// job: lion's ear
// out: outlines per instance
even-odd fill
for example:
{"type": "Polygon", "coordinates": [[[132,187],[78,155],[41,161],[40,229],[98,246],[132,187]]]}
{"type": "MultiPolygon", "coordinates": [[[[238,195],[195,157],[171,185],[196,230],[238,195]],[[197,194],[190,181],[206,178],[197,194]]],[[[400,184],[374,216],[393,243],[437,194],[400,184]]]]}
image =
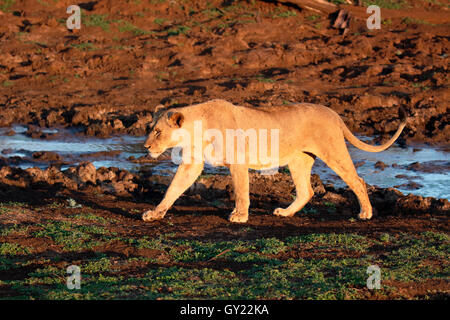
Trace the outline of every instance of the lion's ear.
{"type": "Polygon", "coordinates": [[[166,108],[164,105],[160,104],[156,106],[153,112],[155,114],[159,111],[160,111],[166,108]]]}
{"type": "Polygon", "coordinates": [[[182,125],[184,121],[184,116],[182,113],[178,112],[168,112],[167,117],[168,117],[168,121],[170,126],[180,128],[182,125]]]}

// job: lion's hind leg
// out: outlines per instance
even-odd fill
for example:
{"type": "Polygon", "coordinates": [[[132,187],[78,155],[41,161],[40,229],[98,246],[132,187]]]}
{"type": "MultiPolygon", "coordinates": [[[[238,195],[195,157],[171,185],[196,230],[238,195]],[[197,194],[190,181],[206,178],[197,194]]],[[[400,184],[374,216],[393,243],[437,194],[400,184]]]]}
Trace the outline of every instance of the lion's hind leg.
{"type": "Polygon", "coordinates": [[[333,142],[334,148],[332,153],[325,151],[323,155],[319,154],[318,155],[330,168],[338,174],[357,196],[361,210],[358,218],[364,220],[372,218],[372,207],[369,200],[365,183],[363,179],[359,177],[349,153],[344,140],[340,141],[333,142]]]}
{"type": "Polygon", "coordinates": [[[291,173],[292,178],[294,182],[296,190],[296,197],[289,207],[284,209],[282,208],[278,208],[274,210],[274,214],[278,216],[290,217],[303,208],[309,201],[312,197],[314,193],[310,182],[311,170],[315,160],[315,156],[306,153],[302,153],[289,162],[288,166],[291,173]]]}

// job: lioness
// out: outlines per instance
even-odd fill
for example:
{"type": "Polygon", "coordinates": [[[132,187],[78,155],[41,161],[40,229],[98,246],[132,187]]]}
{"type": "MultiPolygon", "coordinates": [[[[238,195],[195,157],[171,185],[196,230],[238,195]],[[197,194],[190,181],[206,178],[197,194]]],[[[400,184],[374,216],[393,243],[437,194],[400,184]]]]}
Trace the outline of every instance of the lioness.
{"type": "MultiPolygon", "coordinates": [[[[236,158],[210,161],[212,151],[218,153],[223,146],[216,137],[225,135],[229,129],[240,129],[244,131],[251,129],[279,130],[278,153],[271,163],[276,163],[280,166],[288,165],[296,190],[296,198],[288,208],[276,208],[273,213],[278,216],[290,217],[303,208],[313,195],[313,190],[310,184],[310,174],[316,156],[320,158],[344,180],[357,196],[361,208],[359,219],[371,219],[372,209],[364,181],[358,175],[348,152],[344,137],[359,149],[371,152],[380,152],[392,145],[399,136],[406,124],[406,114],[400,109],[401,124],[392,138],[383,145],[375,146],[369,145],[361,141],[353,135],[336,112],[324,106],[306,103],[269,107],[252,108],[234,105],[224,100],[213,100],[196,105],[155,111],[150,133],[144,145],[154,159],[169,148],[182,147],[183,159],[162,201],[155,209],[146,211],[142,217],[145,222],[163,218],[167,211],[184,191],[193,184],[202,171],[204,161],[228,167],[231,173],[235,195],[235,208],[229,216],[229,221],[239,223],[247,223],[249,204],[249,168],[260,170],[267,168],[267,161],[250,161],[249,156],[245,155],[244,162],[236,162],[236,158]],[[206,135],[200,138],[194,133],[196,121],[200,121],[203,128],[215,130],[216,138],[206,135]],[[180,137],[173,133],[182,128],[193,137],[191,141],[180,141],[180,137]],[[200,152],[195,152],[192,142],[196,139],[202,143],[200,152]],[[206,155],[208,149],[210,156],[206,155]]],[[[250,151],[248,138],[245,142],[245,152],[250,151]]],[[[235,154],[244,151],[233,146],[235,154]]]]}

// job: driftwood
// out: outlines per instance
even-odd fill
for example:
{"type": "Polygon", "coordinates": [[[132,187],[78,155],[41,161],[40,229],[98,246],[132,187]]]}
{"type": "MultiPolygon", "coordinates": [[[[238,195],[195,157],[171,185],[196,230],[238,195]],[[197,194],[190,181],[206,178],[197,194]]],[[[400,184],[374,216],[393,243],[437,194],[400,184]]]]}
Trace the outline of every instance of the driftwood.
{"type": "MultiPolygon", "coordinates": [[[[341,8],[341,7],[325,0],[275,0],[280,3],[293,4],[304,10],[308,10],[313,11],[318,13],[327,14],[333,22],[333,28],[343,30],[343,35],[347,32],[350,25],[350,21],[351,19],[349,11],[341,8]]],[[[353,3],[349,0],[345,1],[350,5],[353,3]]]]}
{"type": "MultiPolygon", "coordinates": [[[[325,0],[274,0],[274,2],[282,3],[288,5],[294,5],[302,9],[324,14],[329,15],[335,13],[338,15],[338,10],[344,10],[347,12],[341,12],[336,27],[340,26],[345,28],[346,21],[350,19],[366,20],[370,15],[367,11],[367,7],[362,6],[362,0],[354,1],[346,0],[345,4],[336,5],[325,0]]],[[[409,18],[413,19],[424,20],[430,23],[439,24],[443,24],[450,23],[450,15],[439,11],[433,11],[427,12],[425,17],[423,11],[418,11],[403,9],[400,10],[394,9],[381,8],[381,16],[385,19],[398,19],[409,18]]]]}
{"type": "Polygon", "coordinates": [[[355,5],[350,0],[346,0],[347,4],[336,5],[332,3],[325,0],[275,0],[275,2],[293,5],[295,5],[301,9],[308,10],[328,15],[335,13],[336,15],[339,10],[344,9],[346,10],[346,15],[351,16],[358,19],[365,19],[369,16],[366,12],[366,8],[361,6],[355,5]]]}
{"type": "Polygon", "coordinates": [[[330,14],[338,10],[338,6],[325,0],[277,0],[277,2],[284,3],[288,3],[296,5],[301,8],[304,9],[322,13],[330,14]]]}
{"type": "Polygon", "coordinates": [[[351,18],[348,11],[344,9],[342,9],[338,11],[338,13],[336,19],[335,19],[332,27],[336,29],[340,29],[343,30],[343,35],[345,35],[347,33],[350,26],[350,22],[351,18]]]}

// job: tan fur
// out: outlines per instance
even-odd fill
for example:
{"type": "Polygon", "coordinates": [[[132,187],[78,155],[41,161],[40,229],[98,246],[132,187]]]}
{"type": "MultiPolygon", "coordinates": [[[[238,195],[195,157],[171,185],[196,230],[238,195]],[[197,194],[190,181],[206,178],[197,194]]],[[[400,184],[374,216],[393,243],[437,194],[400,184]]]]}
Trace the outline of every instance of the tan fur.
{"type": "MultiPolygon", "coordinates": [[[[404,119],[394,136],[386,143],[380,146],[371,146],[360,141],[350,132],[336,112],[324,106],[306,103],[266,108],[252,108],[237,106],[223,100],[213,100],[201,104],[156,112],[151,132],[145,144],[152,156],[156,157],[169,148],[176,146],[179,141],[173,141],[171,137],[172,132],[180,127],[187,130],[193,136],[194,121],[202,120],[203,130],[214,128],[225,134],[225,129],[279,129],[279,166],[288,166],[295,184],[297,196],[293,203],[287,208],[278,208],[274,210],[275,215],[287,217],[292,216],[301,209],[314,196],[310,183],[310,173],[316,156],[320,158],[344,180],[357,196],[361,209],[359,216],[362,219],[371,219],[372,209],[364,181],[358,176],[347,149],[344,138],[357,147],[366,151],[375,152],[385,150],[398,138],[406,123],[404,119]]],[[[173,180],[160,204],[153,210],[143,213],[143,220],[148,221],[162,218],[175,201],[187,188],[193,184],[202,171],[203,163],[181,163],[173,180]]],[[[235,208],[229,217],[229,221],[243,223],[248,220],[249,196],[249,186],[248,169],[265,169],[265,165],[258,162],[251,164],[246,156],[245,164],[214,163],[214,165],[227,166],[230,170],[236,197],[235,208]]],[[[203,143],[203,149],[210,144],[215,141],[206,139],[203,143]]],[[[245,151],[249,151],[247,142],[245,151]]],[[[270,140],[268,148],[270,151],[270,140]]]]}

